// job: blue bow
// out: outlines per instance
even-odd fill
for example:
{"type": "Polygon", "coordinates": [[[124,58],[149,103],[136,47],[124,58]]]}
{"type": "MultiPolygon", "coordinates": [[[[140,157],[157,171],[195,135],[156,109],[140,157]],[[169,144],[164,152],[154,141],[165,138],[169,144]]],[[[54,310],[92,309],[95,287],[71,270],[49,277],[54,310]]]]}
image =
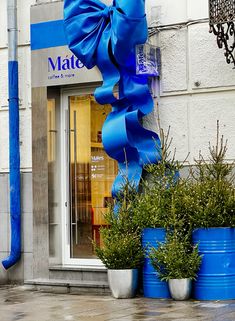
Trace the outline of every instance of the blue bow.
{"type": "Polygon", "coordinates": [[[138,187],[144,164],[155,163],[160,160],[160,142],[157,134],[142,127],[140,123],[142,117],[153,110],[153,101],[148,88],[148,77],[137,76],[135,62],[135,45],[145,43],[147,36],[147,26],[145,12],[145,0],[114,0],[113,5],[109,7],[98,0],[64,0],[64,24],[69,46],[71,50],[85,65],[89,69],[97,65],[103,77],[103,85],[95,91],[95,98],[99,104],[112,104],[112,111],[107,117],[102,130],[102,141],[107,154],[118,161],[119,167],[119,173],[113,185],[113,196],[117,195],[126,179],[138,187]],[[114,88],[118,83],[119,89],[119,98],[114,97],[113,92],[114,88]]]}

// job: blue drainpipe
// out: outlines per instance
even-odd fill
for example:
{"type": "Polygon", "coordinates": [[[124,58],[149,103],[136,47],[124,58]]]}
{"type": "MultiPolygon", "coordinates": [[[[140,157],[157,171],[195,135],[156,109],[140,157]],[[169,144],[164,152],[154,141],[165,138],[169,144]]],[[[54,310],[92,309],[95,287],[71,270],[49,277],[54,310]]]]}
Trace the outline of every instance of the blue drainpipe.
{"type": "Polygon", "coordinates": [[[9,58],[8,63],[9,109],[9,159],[10,181],[10,207],[11,229],[11,249],[10,254],[6,259],[2,261],[3,267],[7,269],[14,265],[20,258],[21,254],[21,213],[20,190],[20,159],[19,136],[19,105],[18,82],[18,72],[17,49],[17,0],[8,0],[8,56],[9,58]]]}

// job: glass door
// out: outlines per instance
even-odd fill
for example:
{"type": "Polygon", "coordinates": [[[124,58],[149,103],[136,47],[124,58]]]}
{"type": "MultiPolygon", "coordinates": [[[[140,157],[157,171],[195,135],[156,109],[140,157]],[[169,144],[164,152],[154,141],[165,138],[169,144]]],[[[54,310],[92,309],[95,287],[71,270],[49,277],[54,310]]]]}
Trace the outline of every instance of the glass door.
{"type": "Polygon", "coordinates": [[[106,224],[103,215],[107,207],[107,203],[111,198],[111,189],[113,181],[117,173],[117,166],[116,162],[108,157],[103,148],[101,134],[102,126],[107,116],[111,109],[111,106],[107,105],[102,106],[96,103],[94,97],[90,94],[65,94],[63,99],[64,103],[64,116],[65,132],[64,149],[66,157],[64,158],[65,164],[65,188],[64,192],[66,200],[65,201],[66,206],[65,213],[66,218],[65,223],[65,240],[67,244],[65,248],[64,262],[69,264],[90,265],[97,265],[102,264],[95,255],[92,244],[92,239],[101,245],[102,243],[99,232],[99,227],[106,224]]]}

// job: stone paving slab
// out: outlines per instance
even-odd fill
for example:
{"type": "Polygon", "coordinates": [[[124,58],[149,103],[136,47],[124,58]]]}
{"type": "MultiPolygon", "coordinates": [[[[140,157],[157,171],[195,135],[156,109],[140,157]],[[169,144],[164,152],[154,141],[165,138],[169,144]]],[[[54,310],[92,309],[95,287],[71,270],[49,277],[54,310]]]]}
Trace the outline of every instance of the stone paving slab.
{"type": "Polygon", "coordinates": [[[31,291],[22,285],[17,287],[0,287],[0,321],[83,321],[235,321],[235,300],[227,301],[180,301],[149,299],[141,297],[125,300],[118,300],[108,296],[80,295],[47,293],[36,291],[31,291]]]}

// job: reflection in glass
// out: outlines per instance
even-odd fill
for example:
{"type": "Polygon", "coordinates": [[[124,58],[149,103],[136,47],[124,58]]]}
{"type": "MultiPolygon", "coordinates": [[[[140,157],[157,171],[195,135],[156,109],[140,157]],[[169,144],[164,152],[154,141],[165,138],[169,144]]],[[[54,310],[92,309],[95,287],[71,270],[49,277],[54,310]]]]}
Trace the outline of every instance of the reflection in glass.
{"type": "Polygon", "coordinates": [[[69,97],[69,170],[70,202],[70,244],[71,252],[70,254],[72,258],[90,258],[94,256],[91,239],[101,242],[99,234],[99,229],[101,225],[106,225],[103,216],[107,200],[111,198],[111,187],[117,172],[117,166],[116,162],[108,157],[105,152],[102,145],[101,130],[106,117],[111,108],[109,105],[102,106],[96,103],[92,95],[85,96],[73,96],[69,97]]]}

